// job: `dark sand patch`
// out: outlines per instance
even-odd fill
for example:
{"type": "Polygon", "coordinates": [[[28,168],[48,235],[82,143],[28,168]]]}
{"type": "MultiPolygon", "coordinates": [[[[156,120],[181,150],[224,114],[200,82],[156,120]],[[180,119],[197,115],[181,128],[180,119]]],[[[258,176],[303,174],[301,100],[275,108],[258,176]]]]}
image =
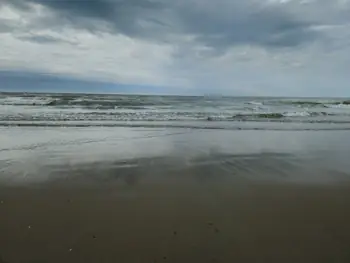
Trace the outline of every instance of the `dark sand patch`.
{"type": "Polygon", "coordinates": [[[0,252],[3,262],[11,263],[24,262],[150,262],[291,262],[350,262],[350,185],[325,185],[311,186],[264,183],[266,184],[241,183],[233,184],[196,184],[181,180],[168,183],[156,182],[135,185],[132,189],[120,184],[109,187],[58,187],[52,186],[44,188],[1,188],[0,197],[4,201],[0,208],[0,252]]]}

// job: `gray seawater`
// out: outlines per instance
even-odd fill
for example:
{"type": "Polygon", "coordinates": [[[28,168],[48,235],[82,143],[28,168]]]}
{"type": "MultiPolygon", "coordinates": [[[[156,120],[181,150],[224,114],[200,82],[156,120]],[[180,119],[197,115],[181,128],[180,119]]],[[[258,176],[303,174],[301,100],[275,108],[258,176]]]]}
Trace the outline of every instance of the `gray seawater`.
{"type": "Polygon", "coordinates": [[[79,127],[104,126],[113,127],[167,127],[221,129],[240,129],[325,130],[350,129],[350,103],[347,99],[307,98],[278,98],[256,97],[226,97],[210,96],[204,97],[170,96],[113,95],[77,94],[1,93],[0,94],[0,126],[56,126],[79,127]]]}

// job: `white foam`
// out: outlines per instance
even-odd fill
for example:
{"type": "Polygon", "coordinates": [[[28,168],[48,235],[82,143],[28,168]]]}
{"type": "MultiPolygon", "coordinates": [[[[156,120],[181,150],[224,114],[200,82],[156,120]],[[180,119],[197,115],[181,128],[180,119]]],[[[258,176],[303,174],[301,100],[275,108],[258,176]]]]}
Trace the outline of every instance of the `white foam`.
{"type": "Polygon", "coordinates": [[[283,116],[288,117],[306,117],[310,116],[310,113],[305,111],[300,111],[302,112],[287,112],[283,113],[283,116]]]}
{"type": "Polygon", "coordinates": [[[342,104],[335,104],[331,105],[327,105],[327,107],[332,108],[346,109],[350,109],[350,105],[342,104]]]}
{"type": "Polygon", "coordinates": [[[41,105],[45,105],[51,101],[51,99],[46,97],[7,97],[3,98],[0,98],[0,105],[41,105]]]}
{"type": "Polygon", "coordinates": [[[262,106],[264,104],[261,102],[253,101],[249,101],[251,102],[248,102],[248,104],[259,106],[262,106]]]}

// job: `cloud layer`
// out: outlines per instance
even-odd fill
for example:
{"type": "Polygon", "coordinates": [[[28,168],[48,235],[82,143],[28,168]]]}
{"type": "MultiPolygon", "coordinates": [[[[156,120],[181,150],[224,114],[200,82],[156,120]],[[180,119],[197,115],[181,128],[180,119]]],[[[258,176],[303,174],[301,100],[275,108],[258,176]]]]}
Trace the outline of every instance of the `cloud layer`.
{"type": "Polygon", "coordinates": [[[350,2],[345,0],[332,1],[322,0],[219,0],[215,1],[205,0],[88,0],[57,1],[53,0],[0,0],[0,69],[4,70],[41,72],[87,80],[95,80],[134,85],[156,86],[181,93],[220,93],[238,95],[350,96],[350,89],[346,86],[349,79],[347,69],[350,65],[350,14],[350,2]]]}

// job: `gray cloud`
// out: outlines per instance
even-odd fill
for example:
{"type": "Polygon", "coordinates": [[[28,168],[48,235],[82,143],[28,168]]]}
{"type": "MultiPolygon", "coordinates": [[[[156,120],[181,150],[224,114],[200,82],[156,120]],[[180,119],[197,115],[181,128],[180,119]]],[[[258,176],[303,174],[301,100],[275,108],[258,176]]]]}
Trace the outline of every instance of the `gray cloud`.
{"type": "MultiPolygon", "coordinates": [[[[148,21],[154,24],[162,25],[162,22],[157,20],[155,15],[163,10],[166,6],[160,3],[154,2],[150,0],[104,0],[74,1],[58,1],[36,0],[29,0],[28,2],[39,4],[48,8],[57,16],[53,17],[45,17],[44,19],[51,27],[55,28],[69,25],[74,27],[86,29],[92,32],[98,32],[102,30],[117,33],[119,33],[134,37],[152,37],[154,30],[145,30],[141,24],[144,21],[148,21]]],[[[43,26],[42,21],[37,21],[37,26],[43,26]]]]}
{"type": "Polygon", "coordinates": [[[6,19],[0,19],[0,33],[5,33],[12,32],[16,26],[15,24],[10,21],[6,19]]]}
{"type": "Polygon", "coordinates": [[[18,36],[17,38],[21,40],[37,43],[42,44],[51,44],[64,43],[73,45],[76,44],[75,42],[67,40],[61,38],[55,37],[48,35],[39,35],[29,34],[31,35],[26,35],[18,36]]]}
{"type": "MultiPolygon", "coordinates": [[[[154,41],[173,41],[185,36],[193,36],[195,42],[200,45],[205,45],[217,50],[224,50],[232,46],[244,44],[262,46],[266,48],[281,47],[291,47],[310,42],[321,36],[322,32],[312,30],[313,26],[318,25],[318,21],[312,20],[308,21],[294,14],[289,5],[268,5],[252,0],[245,1],[235,0],[202,1],[196,0],[187,1],[153,0],[105,0],[69,1],[26,0],[26,3],[31,2],[45,6],[52,11],[55,17],[46,17],[44,21],[36,21],[41,27],[47,25],[58,28],[68,24],[75,27],[82,28],[95,32],[105,30],[113,33],[122,34],[135,38],[141,38],[154,41]]],[[[19,0],[13,2],[23,8],[25,4],[19,0]]]]}
{"type": "Polygon", "coordinates": [[[4,68],[40,71],[92,79],[130,84],[182,87],[207,91],[214,90],[239,94],[277,95],[321,94],[330,94],[338,88],[348,94],[348,69],[350,65],[350,1],[346,0],[178,0],[63,0],[0,0],[1,15],[0,22],[0,31],[2,39],[0,43],[0,61],[4,68]]]}
{"type": "MultiPolygon", "coordinates": [[[[268,47],[285,47],[295,46],[313,40],[315,36],[314,32],[309,32],[309,29],[312,24],[308,22],[298,19],[282,8],[277,8],[274,6],[263,6],[257,3],[253,5],[254,1],[220,1],[216,3],[214,2],[205,8],[198,11],[196,7],[184,8],[179,13],[183,22],[183,28],[188,32],[196,35],[198,41],[215,48],[224,48],[236,45],[247,44],[268,47]],[[216,5],[222,3],[223,9],[216,5]]],[[[197,6],[201,6],[199,1],[197,6]]]]}

